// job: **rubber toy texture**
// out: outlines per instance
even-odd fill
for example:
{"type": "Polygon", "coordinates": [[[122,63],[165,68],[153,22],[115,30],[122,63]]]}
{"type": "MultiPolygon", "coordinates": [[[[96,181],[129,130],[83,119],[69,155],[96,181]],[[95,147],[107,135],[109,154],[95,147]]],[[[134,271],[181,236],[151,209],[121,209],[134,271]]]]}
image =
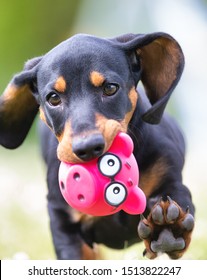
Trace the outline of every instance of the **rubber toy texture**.
{"type": "Polygon", "coordinates": [[[74,164],[63,162],[61,162],[59,170],[59,184],[61,192],[65,200],[70,206],[83,213],[95,216],[104,216],[113,214],[121,210],[134,215],[143,213],[146,206],[146,198],[142,190],[138,187],[139,177],[139,171],[137,163],[133,154],[133,143],[131,139],[127,134],[120,132],[115,138],[109,150],[99,158],[83,163],[74,164]]]}

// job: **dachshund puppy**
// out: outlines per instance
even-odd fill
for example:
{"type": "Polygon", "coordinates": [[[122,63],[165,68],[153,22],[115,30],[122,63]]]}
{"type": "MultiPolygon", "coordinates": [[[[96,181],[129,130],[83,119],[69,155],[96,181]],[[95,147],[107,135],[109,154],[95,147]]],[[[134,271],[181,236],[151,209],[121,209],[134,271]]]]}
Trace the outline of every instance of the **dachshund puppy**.
{"type": "Polygon", "coordinates": [[[119,249],[124,248],[125,244],[131,245],[142,240],[145,245],[144,255],[151,259],[156,258],[159,253],[166,253],[172,259],[180,258],[189,246],[194,225],[194,207],[189,189],[182,182],[182,171],[185,154],[185,146],[182,134],[175,122],[171,117],[164,113],[165,108],[170,97],[181,76],[184,65],[184,57],[181,49],[176,40],[166,33],[154,33],[150,34],[127,34],[111,39],[104,39],[82,34],[76,35],[61,43],[43,56],[32,59],[27,62],[22,72],[14,76],[0,99],[0,144],[10,149],[18,147],[24,140],[38,111],[43,122],[41,126],[41,137],[43,156],[47,166],[48,200],[48,207],[52,235],[56,254],[58,259],[86,259],[84,248],[93,248],[95,244],[104,244],[109,247],[119,249]],[[144,192],[147,198],[147,205],[144,216],[130,215],[122,211],[112,215],[100,217],[87,216],[69,207],[61,195],[58,183],[58,169],[61,161],[75,163],[86,162],[99,157],[109,149],[116,135],[120,131],[128,133],[134,142],[134,155],[138,163],[140,171],[140,181],[139,186],[144,192]],[[139,81],[144,86],[144,93],[138,92],[137,88],[139,81]]]}

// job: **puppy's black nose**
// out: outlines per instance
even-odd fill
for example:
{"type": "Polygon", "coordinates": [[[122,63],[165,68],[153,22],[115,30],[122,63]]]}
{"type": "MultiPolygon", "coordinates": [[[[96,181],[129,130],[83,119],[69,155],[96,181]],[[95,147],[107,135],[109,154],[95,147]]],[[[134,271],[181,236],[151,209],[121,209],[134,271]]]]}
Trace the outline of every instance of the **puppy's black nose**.
{"type": "Polygon", "coordinates": [[[72,149],[76,156],[82,160],[87,161],[92,160],[90,159],[96,158],[102,155],[104,148],[105,144],[104,139],[102,135],[97,133],[98,134],[92,134],[85,137],[75,137],[72,143],[72,149]]]}

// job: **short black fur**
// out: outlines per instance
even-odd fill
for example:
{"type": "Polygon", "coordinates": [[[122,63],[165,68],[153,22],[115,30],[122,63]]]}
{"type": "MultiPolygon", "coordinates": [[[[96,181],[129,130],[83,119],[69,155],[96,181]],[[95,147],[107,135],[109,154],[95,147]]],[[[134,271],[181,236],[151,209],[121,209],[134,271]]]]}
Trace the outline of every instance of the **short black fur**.
{"type": "Polygon", "coordinates": [[[167,115],[163,113],[172,92],[179,80],[184,66],[184,57],[180,46],[170,35],[163,33],[140,35],[128,34],[112,39],[103,39],[87,35],[77,35],[60,44],[45,55],[27,62],[23,71],[15,76],[0,99],[0,143],[7,148],[16,148],[23,142],[38,110],[40,107],[41,118],[47,125],[41,123],[40,127],[42,154],[47,166],[48,202],[51,230],[56,254],[58,259],[83,259],[82,245],[86,242],[92,249],[95,243],[100,243],[110,247],[120,249],[143,240],[146,248],[144,254],[151,259],[155,258],[158,252],[154,251],[152,245],[156,243],[158,239],[162,241],[163,231],[174,242],[179,237],[184,240],[185,247],[178,251],[170,250],[165,252],[172,258],[180,258],[189,246],[194,223],[194,207],[189,189],[182,184],[182,171],[185,154],[185,146],[183,136],[174,120],[167,115]],[[83,215],[74,215],[75,211],[67,205],[60,192],[58,184],[58,171],[61,160],[77,162],[99,156],[108,149],[115,136],[121,130],[127,132],[134,141],[134,153],[140,169],[140,186],[147,195],[147,208],[142,219],[137,215],[129,215],[122,211],[113,215],[104,217],[87,217],[83,215]],[[100,155],[86,153],[82,159],[74,149],[79,145],[83,136],[89,140],[93,138],[93,134],[104,140],[104,149],[100,149],[100,155]],[[112,96],[107,96],[104,92],[104,87],[112,83],[117,85],[117,90],[112,96]],[[138,93],[136,87],[140,80],[143,85],[146,93],[138,93]],[[48,101],[52,95],[57,102],[52,104],[48,101]],[[156,217],[162,222],[157,222],[156,217]]]}

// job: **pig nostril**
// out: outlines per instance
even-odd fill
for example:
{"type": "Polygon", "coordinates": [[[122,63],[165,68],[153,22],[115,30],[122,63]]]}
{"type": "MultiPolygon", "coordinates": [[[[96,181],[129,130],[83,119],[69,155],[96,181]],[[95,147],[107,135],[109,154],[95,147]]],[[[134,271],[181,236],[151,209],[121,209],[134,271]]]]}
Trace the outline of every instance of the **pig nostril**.
{"type": "Polygon", "coordinates": [[[81,194],[78,195],[78,200],[81,202],[85,200],[85,197],[81,194]]]}
{"type": "Polygon", "coordinates": [[[75,181],[79,181],[80,179],[80,174],[76,172],[77,173],[74,173],[73,177],[75,181]]]}
{"type": "Polygon", "coordinates": [[[65,186],[63,182],[61,182],[60,185],[61,185],[61,189],[64,190],[65,188],[65,186]]]}

